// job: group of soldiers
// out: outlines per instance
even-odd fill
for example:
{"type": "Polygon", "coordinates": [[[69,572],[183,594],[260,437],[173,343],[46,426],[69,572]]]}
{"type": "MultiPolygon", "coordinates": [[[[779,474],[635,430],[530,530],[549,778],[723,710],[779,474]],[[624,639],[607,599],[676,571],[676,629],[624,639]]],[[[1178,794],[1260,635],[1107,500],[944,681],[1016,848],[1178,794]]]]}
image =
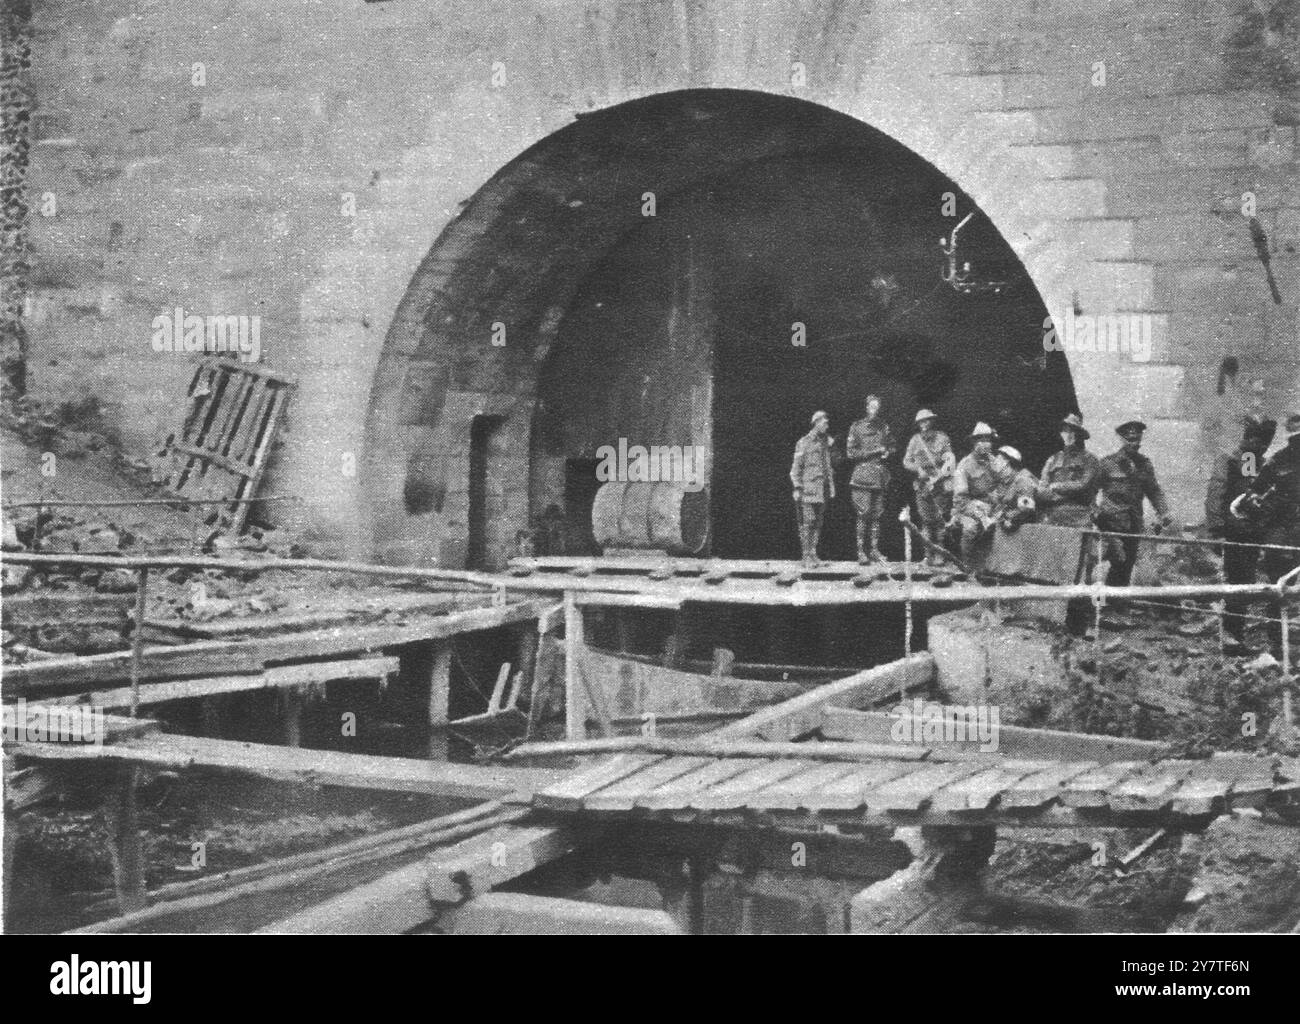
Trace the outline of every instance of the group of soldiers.
{"type": "MultiPolygon", "coordinates": [[[[982,536],[999,525],[1009,529],[1035,518],[1056,525],[1103,531],[1108,585],[1128,586],[1144,529],[1144,506],[1148,501],[1158,516],[1157,532],[1170,528],[1173,520],[1151,460],[1140,452],[1147,425],[1135,417],[1116,426],[1120,448],[1100,459],[1085,446],[1091,436],[1078,414],[1068,414],[1060,424],[1061,449],[1049,458],[1037,478],[1025,468],[1020,451],[1009,445],[999,446],[998,432],[982,421],[970,433],[971,451],[958,461],[949,436],[937,428],[938,416],[924,407],[915,414],[915,432],[906,445],[901,466],[911,477],[929,565],[938,564],[944,551],[956,548],[965,562],[982,536]]],[[[1286,420],[1287,445],[1268,460],[1263,459],[1277,431],[1272,420],[1248,418],[1237,451],[1219,457],[1207,495],[1206,524],[1212,536],[1224,541],[1224,575],[1229,583],[1255,582],[1262,557],[1265,574],[1274,581],[1300,563],[1300,417],[1297,413],[1286,420]]],[[[835,468],[846,458],[853,466],[849,483],[857,519],[857,556],[860,564],[886,560],[879,547],[885,495],[892,479],[888,464],[898,446],[875,394],[865,400],[865,416],[851,425],[843,454],[837,450],[825,411],[812,416],[812,428],[796,445],[790,474],[799,520],[804,565],[819,565],[818,547],[827,504],[836,497],[835,468]]],[[[1239,640],[1242,635],[1244,601],[1229,602],[1226,630],[1239,640]]]]}

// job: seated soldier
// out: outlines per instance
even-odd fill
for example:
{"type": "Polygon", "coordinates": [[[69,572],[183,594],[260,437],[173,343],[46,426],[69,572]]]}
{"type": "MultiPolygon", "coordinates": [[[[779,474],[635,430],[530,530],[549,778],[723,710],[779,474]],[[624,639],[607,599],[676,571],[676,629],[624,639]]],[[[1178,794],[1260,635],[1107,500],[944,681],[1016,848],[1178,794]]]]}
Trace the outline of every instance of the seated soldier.
{"type": "Polygon", "coordinates": [[[994,455],[993,446],[997,438],[996,432],[985,423],[979,421],[970,436],[973,450],[959,462],[954,473],[953,518],[948,528],[951,532],[959,535],[960,556],[964,561],[968,560],[978,540],[998,521],[995,511],[1001,502],[1003,492],[1012,481],[1011,470],[1003,459],[994,455]]]}
{"type": "Polygon", "coordinates": [[[1032,522],[1037,516],[1039,485],[1037,478],[1023,466],[1023,459],[1020,452],[1012,446],[1003,446],[997,450],[1005,461],[1011,476],[1010,482],[1004,490],[1000,504],[1000,521],[1004,529],[1011,530],[1026,522],[1032,522]]]}

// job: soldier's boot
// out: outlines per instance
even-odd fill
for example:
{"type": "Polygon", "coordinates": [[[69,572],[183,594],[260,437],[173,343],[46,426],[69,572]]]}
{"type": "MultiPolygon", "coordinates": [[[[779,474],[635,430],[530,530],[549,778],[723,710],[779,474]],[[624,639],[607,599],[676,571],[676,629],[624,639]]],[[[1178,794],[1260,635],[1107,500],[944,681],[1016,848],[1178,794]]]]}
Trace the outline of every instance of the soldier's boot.
{"type": "Polygon", "coordinates": [[[871,560],[867,550],[867,522],[864,517],[859,517],[857,521],[856,539],[857,559],[858,563],[863,565],[868,564],[871,560]]]}
{"type": "Polygon", "coordinates": [[[810,527],[809,553],[810,559],[808,563],[810,567],[816,567],[824,564],[821,560],[818,551],[820,544],[821,527],[815,524],[810,527]]]}
{"type": "Polygon", "coordinates": [[[880,526],[878,522],[872,522],[870,529],[870,534],[871,538],[869,556],[871,561],[883,563],[887,560],[883,553],[879,550],[879,544],[880,526]]]}

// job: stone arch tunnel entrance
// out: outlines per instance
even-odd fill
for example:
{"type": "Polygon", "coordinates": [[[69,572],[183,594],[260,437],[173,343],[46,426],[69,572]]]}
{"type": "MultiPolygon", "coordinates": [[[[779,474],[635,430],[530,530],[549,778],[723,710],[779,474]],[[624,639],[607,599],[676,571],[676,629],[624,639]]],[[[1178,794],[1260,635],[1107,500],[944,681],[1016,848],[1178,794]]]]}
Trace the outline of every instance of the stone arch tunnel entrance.
{"type": "MultiPolygon", "coordinates": [[[[368,472],[400,498],[375,504],[373,532],[380,556],[390,560],[502,566],[520,530],[546,523],[543,535],[573,551],[590,550],[593,477],[605,446],[696,446],[707,454],[708,553],[732,558],[791,558],[799,553],[787,476],[792,448],[815,408],[828,410],[841,440],[868,392],[879,393],[899,441],[906,441],[917,408],[934,407],[959,448],[976,420],[990,420],[1036,469],[1056,444],[1056,420],[1076,405],[1065,356],[1042,351],[1045,306],[1012,249],[959,186],[905,147],[860,121],[804,101],[748,91],[698,90],[653,96],[581,117],[512,161],[471,199],[420,266],[387,338],[370,420],[368,472]],[[964,284],[943,279],[949,264],[939,244],[968,213],[954,256],[964,284]],[[493,423],[491,459],[473,458],[474,446],[483,423],[493,423]]],[[[848,487],[829,515],[823,554],[836,558],[853,556],[848,487]]],[[[907,480],[896,479],[888,499],[894,514],[908,498],[907,480]]],[[[895,527],[882,546],[897,555],[902,541],[895,527]]]]}

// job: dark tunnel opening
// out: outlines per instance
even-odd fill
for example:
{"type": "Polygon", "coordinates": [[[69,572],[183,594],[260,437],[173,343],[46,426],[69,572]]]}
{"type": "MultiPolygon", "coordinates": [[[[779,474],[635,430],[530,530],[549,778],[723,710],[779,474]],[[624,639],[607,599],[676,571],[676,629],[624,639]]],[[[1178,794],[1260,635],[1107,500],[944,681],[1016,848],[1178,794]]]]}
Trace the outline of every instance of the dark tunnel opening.
{"type": "MultiPolygon", "coordinates": [[[[919,407],[936,409],[960,456],[975,421],[989,421],[1038,468],[1057,443],[1056,422],[1076,404],[1065,359],[1046,359],[1041,342],[1046,308],[1011,249],[958,186],[912,152],[868,126],[822,108],[765,97],[758,104],[743,94],[714,109],[714,145],[735,147],[747,124],[762,136],[747,160],[690,189],[656,196],[656,216],[640,218],[586,275],[563,310],[554,346],[539,375],[532,435],[534,514],[566,497],[547,487],[535,464],[596,458],[601,445],[702,446],[709,452],[710,555],[731,558],[794,558],[799,552],[788,474],[792,449],[817,408],[829,412],[839,447],[867,392],[879,394],[901,450],[894,460],[882,548],[892,557],[902,556],[902,530],[895,518],[912,493],[898,461],[919,407]],[[960,235],[959,259],[972,264],[974,280],[1001,281],[1000,289],[959,291],[942,278],[947,263],[939,243],[967,213],[975,214],[960,235]]],[[[846,463],[837,474],[839,497],[828,509],[823,557],[853,558],[853,516],[846,463]]],[[[570,479],[565,514],[570,523],[590,518],[590,509],[570,507],[575,490],[570,479]]],[[[634,167],[620,172],[638,181],[634,167]]]]}

